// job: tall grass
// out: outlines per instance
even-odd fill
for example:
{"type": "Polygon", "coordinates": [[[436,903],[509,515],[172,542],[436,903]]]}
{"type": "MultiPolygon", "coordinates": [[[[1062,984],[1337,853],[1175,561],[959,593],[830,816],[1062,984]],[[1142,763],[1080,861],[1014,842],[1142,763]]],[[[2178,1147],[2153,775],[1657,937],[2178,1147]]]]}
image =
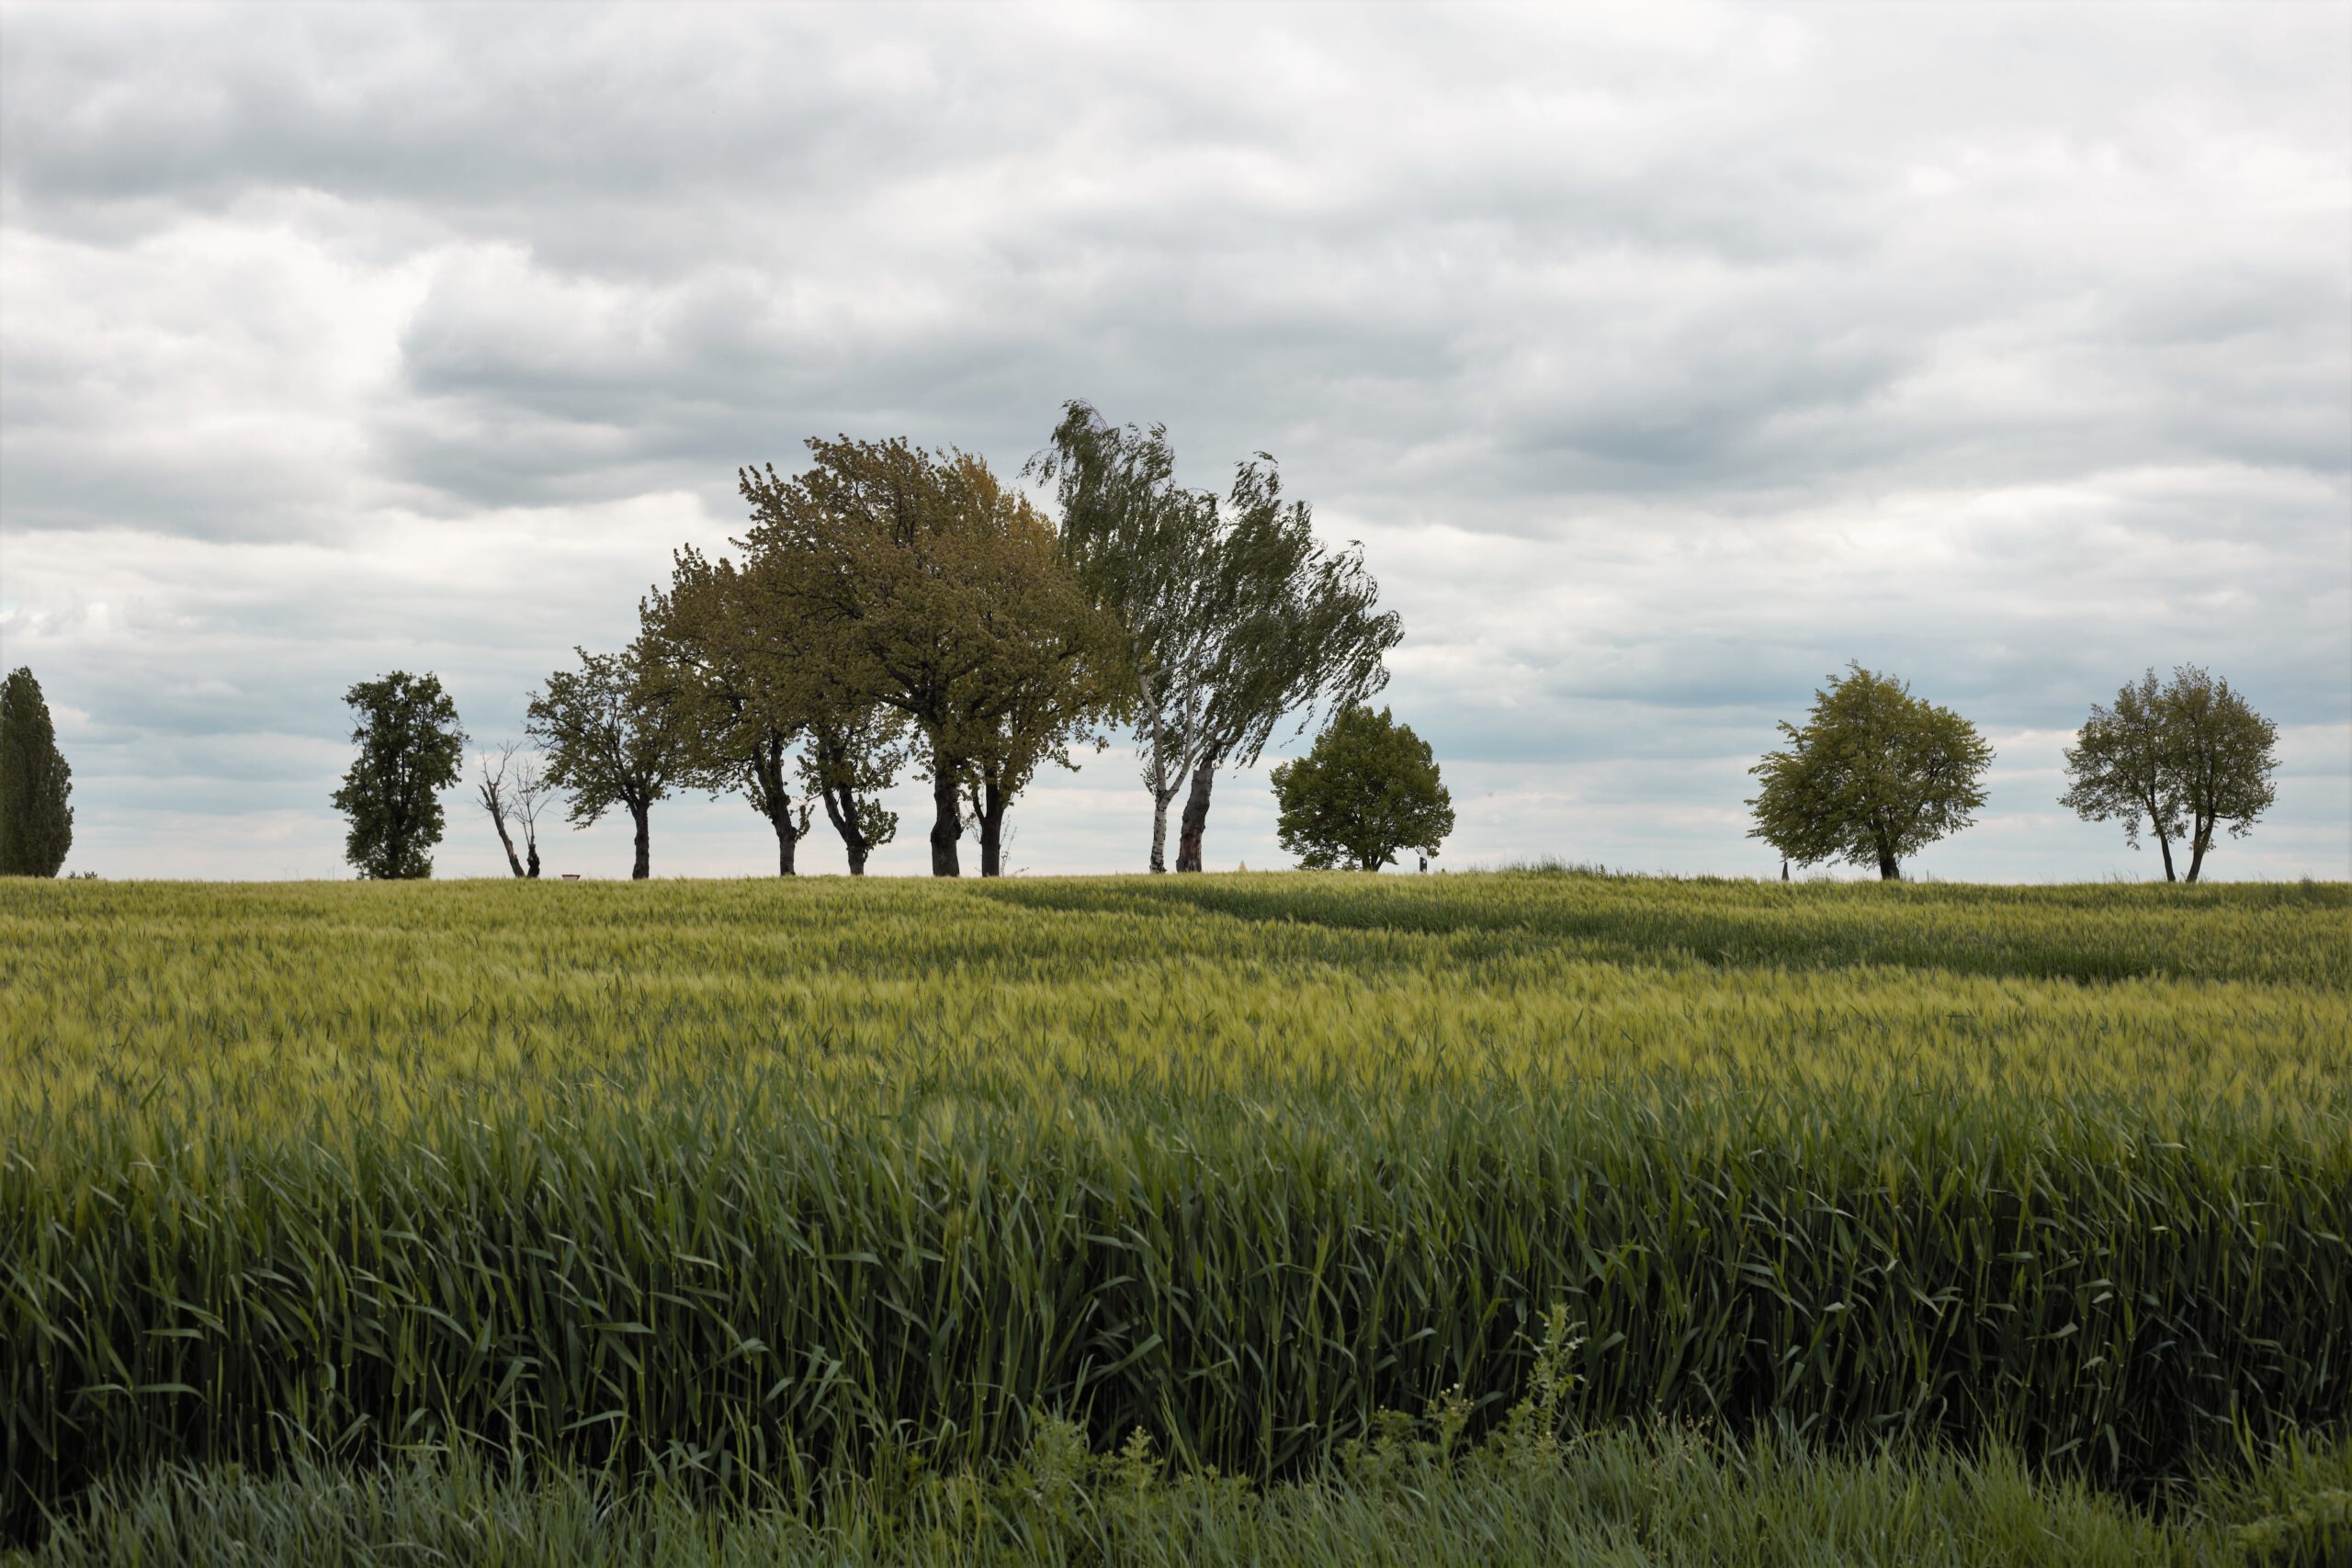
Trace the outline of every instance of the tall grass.
{"type": "Polygon", "coordinates": [[[1376,1417],[1458,1390],[1475,1432],[1525,1383],[1536,1314],[1558,1305],[1580,1334],[1570,1426],[1667,1418],[1780,1441],[1946,1440],[2146,1492],[2216,1457],[2352,1417],[2352,900],[2342,888],[1884,889],[1509,874],[1415,879],[1258,876],[997,885],[0,888],[0,1391],[9,1528],[155,1463],[374,1461],[424,1444],[808,1495],[903,1455],[938,1471],[1008,1461],[1056,1411],[1101,1448],[1141,1427],[1178,1462],[1266,1480],[1316,1473],[1376,1417]]]}

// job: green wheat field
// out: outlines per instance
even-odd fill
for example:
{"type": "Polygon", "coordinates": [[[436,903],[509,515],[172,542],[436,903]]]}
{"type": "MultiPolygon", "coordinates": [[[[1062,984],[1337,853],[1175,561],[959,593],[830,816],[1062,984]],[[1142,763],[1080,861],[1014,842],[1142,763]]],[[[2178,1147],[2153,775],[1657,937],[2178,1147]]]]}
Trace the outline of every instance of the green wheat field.
{"type": "Polygon", "coordinates": [[[334,885],[0,884],[0,1533],[39,1562],[1060,1562],[2157,1563],[2352,1561],[2352,890],[2344,885],[2037,887],[1683,881],[1537,870],[1413,877],[1294,874],[972,882],[334,885]]]}

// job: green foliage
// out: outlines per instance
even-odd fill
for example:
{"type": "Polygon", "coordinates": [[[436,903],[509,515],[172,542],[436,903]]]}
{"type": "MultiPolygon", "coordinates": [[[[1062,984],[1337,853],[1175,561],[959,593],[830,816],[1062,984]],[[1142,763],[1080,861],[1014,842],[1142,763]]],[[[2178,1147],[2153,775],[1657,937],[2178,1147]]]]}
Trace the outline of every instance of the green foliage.
{"type": "Polygon", "coordinates": [[[1413,849],[1433,858],[1454,824],[1453,811],[1430,749],[1409,727],[1396,724],[1385,707],[1376,714],[1358,704],[1338,712],[1306,757],[1273,768],[1272,780],[1278,805],[1278,832],[1281,844],[1311,869],[1348,866],[1370,872],[1392,863],[1399,850],[1413,849]]]}
{"type": "Polygon", "coordinates": [[[453,703],[431,672],[418,677],[398,670],[379,680],[354,684],[345,698],[357,717],[350,738],[360,750],[332,801],[349,819],[345,858],[366,880],[423,879],[431,876],[433,850],[444,833],[444,814],[438,793],[458,783],[466,738],[453,703]]]}
{"type": "Polygon", "coordinates": [[[1124,671],[1141,756],[1143,781],[1155,801],[1150,869],[1164,870],[1166,811],[1178,793],[1192,785],[1178,868],[1200,870],[1200,842],[1214,773],[1226,762],[1250,765],[1288,715],[1299,714],[1302,729],[1319,704],[1335,711],[1378,691],[1385,683],[1385,655],[1402,637],[1396,615],[1376,612],[1377,584],[1363,566],[1360,546],[1329,552],[1316,540],[1306,503],[1283,499],[1278,468],[1267,454],[1239,465],[1222,511],[1214,493],[1179,487],[1165,428],[1110,425],[1090,405],[1075,400],[1028,472],[1057,484],[1061,550],[1096,600],[1115,615],[1125,634],[1124,671]]]}
{"type": "Polygon", "coordinates": [[[2177,668],[2171,682],[2161,686],[2153,669],[2119,691],[2113,710],[2097,705],[2065,755],[2071,787],[2060,800],[2086,820],[2121,819],[2128,843],[2138,848],[2140,825],[2145,821],[2159,845],[2167,881],[2176,879],[2173,844],[2186,841],[2192,856],[2188,880],[2197,881],[2218,824],[2227,821],[2232,836],[2243,838],[2275,798],[2276,727],[2200,667],[2177,668]]]}
{"type": "Polygon", "coordinates": [[[809,440],[812,467],[789,479],[769,468],[739,475],[753,525],[739,541],[772,590],[767,609],[819,651],[829,681],[861,705],[892,708],[918,731],[930,753],[935,818],[931,836],[935,874],[958,874],[965,792],[977,795],[984,875],[998,873],[1003,813],[1042,764],[1069,765],[1069,751],[1119,701],[1118,630],[1114,618],[1093,604],[1059,555],[1053,528],[1023,497],[1002,487],[980,459],[957,451],[925,452],[902,440],[875,442],[809,440]]]}
{"type": "Polygon", "coordinates": [[[633,1486],[577,1467],[517,1468],[469,1447],[413,1454],[383,1468],[353,1472],[306,1455],[275,1476],[175,1466],[136,1484],[113,1485],[27,1559],[28,1568],[97,1568],[292,1562],[320,1568],[440,1562],[593,1568],[1031,1568],[1036,1564],[1118,1564],[1125,1568],[1355,1568],[1367,1563],[1455,1568],[1660,1563],[1768,1568],[2208,1568],[2334,1564],[2352,1547],[2341,1517],[2352,1450],[2265,1455],[2259,1481],[2293,1497],[2282,1513],[2248,1520],[2233,1484],[2208,1479],[2159,1513],[2040,1474],[2002,1450],[1967,1459],[1928,1447],[1840,1452],[1776,1437],[1734,1445],[1685,1427],[1586,1434],[1546,1458],[1492,1445],[1471,1450],[1404,1440],[1367,1461],[1262,1490],[1228,1476],[1166,1466],[1140,1427],[1112,1453],[1091,1450],[1070,1422],[1039,1416],[1019,1457],[1004,1466],[943,1473],[914,1464],[799,1497],[783,1487],[743,1506],[713,1506],[702,1479],[684,1468],[633,1486]]]}
{"type": "Polygon", "coordinates": [[[620,655],[592,655],[579,649],[580,669],[552,672],[526,706],[526,731],[543,750],[547,782],[570,795],[567,817],[577,828],[592,825],[616,806],[628,809],[636,829],[632,879],[650,876],[650,811],[690,769],[689,742],[694,728],[676,689],[640,648],[620,655]]]}
{"type": "Polygon", "coordinates": [[[51,717],[40,685],[28,668],[19,667],[0,684],[0,875],[55,877],[68,854],[72,840],[71,770],[56,745],[51,717]]]}
{"type": "Polygon", "coordinates": [[[1859,865],[1876,864],[1884,879],[1897,878],[1901,861],[1967,825],[1985,796],[1979,782],[1994,753],[1970,723],[1951,711],[1911,696],[1907,685],[1854,664],[1820,692],[1803,728],[1782,721],[1779,728],[1791,742],[1789,750],[1770,752],[1749,772],[1762,780],[1758,796],[1748,800],[1758,822],[1747,836],[1766,840],[1785,858],[1804,865],[1839,861],[1859,865]]]}
{"type": "Polygon", "coordinates": [[[403,1444],[462,1443],[629,1476],[689,1462],[714,1485],[990,1472],[1022,1455],[1039,1409],[1067,1413],[1099,1452],[1144,1427],[1178,1471],[1295,1478],[1453,1390],[1470,1448],[1545,1385],[1562,1434],[1662,1416],[1725,1433],[2011,1443],[2024,1461],[2145,1486],[2290,1430],[2343,1431],[2352,1303],[2339,1289],[2352,1223],[2352,898],[2342,886],[2000,889],[1702,883],[1518,874],[1413,878],[1306,875],[930,884],[238,886],[20,883],[0,889],[0,1413],[13,1515],[160,1461],[275,1465],[303,1450],[364,1464],[403,1444]],[[1555,1371],[1536,1377],[1553,1309],[1566,1311],[1555,1371]]]}

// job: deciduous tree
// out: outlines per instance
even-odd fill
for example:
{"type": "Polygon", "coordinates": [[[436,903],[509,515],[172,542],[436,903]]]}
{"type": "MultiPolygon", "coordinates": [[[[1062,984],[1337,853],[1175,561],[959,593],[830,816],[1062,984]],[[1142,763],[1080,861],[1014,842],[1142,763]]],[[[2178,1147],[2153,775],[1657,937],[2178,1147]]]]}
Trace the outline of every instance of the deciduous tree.
{"type": "Polygon", "coordinates": [[[2141,680],[2120,688],[2112,710],[2095,704],[2074,745],[2064,752],[2071,785],[2060,800],[2086,820],[2120,819],[2128,845],[2137,850],[2143,819],[2158,845],[2167,882],[2178,880],[2171,845],[2188,835],[2179,775],[2166,755],[2162,725],[2162,691],[2153,668],[2141,680]]]}
{"type": "Polygon", "coordinates": [[[519,880],[537,874],[536,847],[533,843],[532,865],[527,869],[514,844],[513,833],[514,819],[519,815],[516,795],[523,765],[517,762],[523,749],[519,741],[503,741],[495,751],[482,751],[478,757],[479,776],[475,782],[479,805],[492,821],[513,875],[519,880]]]}
{"type": "Polygon", "coordinates": [[[1030,471],[1057,484],[1063,550],[1098,601],[1113,610],[1126,631],[1124,672],[1130,684],[1145,785],[1154,800],[1151,869],[1165,870],[1166,812],[1180,791],[1188,793],[1180,825],[1177,869],[1198,871],[1216,774],[1224,765],[1251,766],[1284,717],[1297,713],[1302,731],[1318,707],[1337,711],[1385,685],[1384,654],[1402,637],[1396,615],[1376,612],[1377,585],[1363,567],[1360,547],[1329,552],[1316,542],[1306,504],[1283,500],[1278,468],[1267,454],[1238,466],[1223,510],[1213,494],[1178,487],[1164,427],[1110,426],[1089,404],[1074,400],[1030,471]]]}
{"type": "Polygon", "coordinates": [[[1102,712],[1113,698],[1111,626],[1058,558],[1053,529],[1026,500],[1002,488],[980,459],[960,452],[926,452],[902,440],[865,442],[811,439],[812,468],[788,479],[771,468],[740,474],[754,523],[740,544],[771,570],[788,612],[823,629],[828,673],[846,694],[893,708],[916,728],[928,753],[935,815],[931,836],[933,874],[958,875],[964,790],[978,781],[984,874],[996,871],[1004,807],[1039,760],[1064,760],[1085,718],[1102,712]],[[991,777],[997,804],[986,809],[991,777]]]}
{"type": "Polygon", "coordinates": [[[813,809],[796,795],[795,754],[808,720],[808,705],[799,671],[788,657],[774,657],[754,615],[748,586],[731,560],[709,561],[690,545],[676,551],[672,583],[640,601],[642,664],[665,693],[682,741],[680,782],[718,794],[741,793],[770,825],[777,841],[779,875],[796,874],[796,846],[808,829],[813,809]]]}
{"type": "Polygon", "coordinates": [[[1430,748],[1410,728],[1395,722],[1389,710],[1353,705],[1337,712],[1305,758],[1275,766],[1271,776],[1278,806],[1278,840],[1308,868],[1348,866],[1371,873],[1393,862],[1399,852],[1409,849],[1432,858],[1454,827],[1454,815],[1430,748]]]}
{"type": "Polygon", "coordinates": [[[416,676],[397,670],[379,680],[354,684],[345,699],[357,717],[351,737],[360,750],[332,801],[349,818],[345,857],[364,879],[426,878],[432,874],[432,852],[442,837],[445,821],[439,793],[459,782],[466,740],[453,703],[432,673],[416,676]]]}
{"type": "Polygon", "coordinates": [[[1749,772],[1763,780],[1758,796],[1748,800],[1758,824],[1749,831],[1802,866],[1832,861],[1877,865],[1883,879],[1899,879],[1901,861],[1968,824],[1984,798],[1980,781],[1994,751],[1958,714],[1911,696],[1907,685],[1854,664],[1818,693],[1806,725],[1780,724],[1790,749],[1769,753],[1749,772]]]}
{"type": "Polygon", "coordinates": [[[55,877],[71,848],[74,814],[70,802],[71,771],[55,742],[53,723],[40,686],[28,667],[18,667],[0,685],[0,874],[55,877]]]}
{"type": "Polygon", "coordinates": [[[667,795],[686,768],[685,735],[671,694],[658,678],[652,680],[636,650],[617,655],[592,655],[579,649],[580,668],[550,673],[543,691],[533,695],[527,707],[526,730],[544,753],[548,781],[571,797],[567,816],[577,829],[590,826],[616,805],[628,809],[635,829],[632,878],[650,877],[650,813],[651,806],[667,795]]]}

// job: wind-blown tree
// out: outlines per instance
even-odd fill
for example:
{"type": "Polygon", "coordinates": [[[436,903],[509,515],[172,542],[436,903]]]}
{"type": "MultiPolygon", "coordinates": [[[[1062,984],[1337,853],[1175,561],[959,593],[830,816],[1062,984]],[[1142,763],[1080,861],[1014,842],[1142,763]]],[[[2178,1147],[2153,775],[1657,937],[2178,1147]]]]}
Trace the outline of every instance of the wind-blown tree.
{"type": "Polygon", "coordinates": [[[635,829],[632,878],[650,877],[650,812],[687,770],[685,735],[670,694],[657,678],[650,680],[637,652],[594,656],[579,649],[580,668],[550,673],[543,691],[533,694],[527,706],[526,731],[543,752],[548,783],[570,795],[568,818],[577,829],[591,826],[616,805],[628,810],[635,829]]]}
{"type": "Polygon", "coordinates": [[[1252,766],[1284,717],[1296,712],[1302,732],[1318,706],[1335,711],[1377,692],[1385,682],[1385,654],[1402,636],[1396,615],[1374,612],[1378,586],[1363,566],[1360,546],[1331,553],[1315,542],[1308,506],[1283,501],[1278,468],[1265,453],[1238,466],[1224,511],[1213,494],[1178,487],[1164,427],[1112,426],[1082,400],[1070,402],[1046,451],[1032,459],[1028,471],[1057,484],[1063,551],[1098,602],[1114,611],[1127,632],[1125,656],[1145,784],[1155,804],[1150,868],[1164,871],[1167,811],[1180,791],[1188,795],[1180,824],[1177,869],[1198,871],[1215,779],[1220,766],[1252,766]]]}
{"type": "Polygon", "coordinates": [[[816,625],[839,689],[903,714],[927,750],[935,811],[931,838],[934,875],[959,875],[964,791],[972,780],[995,781],[996,807],[980,812],[984,874],[997,870],[1004,808],[1039,760],[1063,761],[1079,728],[1070,716],[1098,716],[1114,701],[1113,626],[1058,558],[1053,529],[1025,499],[1004,489],[979,458],[957,452],[924,452],[902,439],[880,442],[810,439],[813,467],[791,479],[768,468],[739,474],[754,523],[740,545],[775,572],[778,594],[790,615],[816,625]]]}
{"type": "Polygon", "coordinates": [[[819,800],[843,844],[851,875],[864,875],[871,852],[895,839],[899,816],[882,806],[879,795],[893,784],[907,758],[905,715],[874,703],[844,698],[820,706],[798,764],[804,787],[819,800]]]}
{"type": "Polygon", "coordinates": [[[678,553],[672,587],[642,605],[647,647],[681,680],[697,784],[741,790],[777,832],[781,874],[794,874],[794,846],[808,829],[815,803],[821,803],[845,849],[851,875],[864,875],[869,853],[895,837],[897,819],[876,797],[893,784],[905,759],[905,718],[844,685],[839,644],[846,622],[807,615],[794,601],[786,563],[771,554],[749,553],[741,563],[707,560],[690,547],[678,553]]]}
{"type": "Polygon", "coordinates": [[[360,750],[332,802],[349,818],[345,858],[367,879],[418,879],[432,875],[432,851],[443,835],[445,820],[438,793],[458,783],[466,741],[454,704],[433,673],[416,676],[397,670],[379,680],[354,684],[345,698],[357,718],[350,738],[360,750]]]}
{"type": "Polygon", "coordinates": [[[1854,664],[1818,693],[1806,725],[1780,724],[1790,749],[1768,753],[1749,773],[1763,780],[1758,796],[1747,800],[1758,822],[1747,836],[1766,840],[1787,859],[1805,866],[1829,861],[1877,865],[1883,879],[1899,879],[1901,861],[1967,825],[1985,796],[1979,782],[1994,750],[1960,715],[1910,695],[1908,685],[1854,664]]]}
{"type": "Polygon", "coordinates": [[[1308,868],[1350,867],[1374,873],[1408,848],[1433,858],[1454,826],[1454,815],[1430,748],[1408,727],[1396,723],[1385,706],[1377,713],[1357,704],[1336,713],[1305,758],[1276,765],[1271,777],[1278,806],[1278,840],[1308,868]]]}
{"type": "Polygon", "coordinates": [[[0,682],[0,874],[55,877],[66,858],[72,842],[71,770],[55,742],[53,723],[41,689],[28,667],[19,667],[0,682]]]}
{"type": "Polygon", "coordinates": [[[792,662],[762,657],[746,587],[732,561],[708,561],[690,545],[675,552],[672,585],[640,601],[641,649],[647,670],[667,693],[682,741],[680,782],[718,794],[741,793],[770,825],[777,839],[779,875],[795,875],[796,847],[809,825],[813,808],[797,796],[795,756],[808,717],[806,695],[792,662]]]}
{"type": "Polygon", "coordinates": [[[2276,727],[2201,667],[2182,666],[2162,685],[2152,668],[2120,690],[2112,710],[2095,705],[2075,744],[2064,752],[2071,787],[2060,799],[2086,820],[2121,819],[2127,842],[2136,849],[2143,820],[2158,842],[2167,881],[2177,880],[2172,845],[2186,840],[2191,855],[2186,881],[2197,882],[2219,825],[2229,822],[2232,836],[2243,838],[2275,798],[2276,727]]]}

